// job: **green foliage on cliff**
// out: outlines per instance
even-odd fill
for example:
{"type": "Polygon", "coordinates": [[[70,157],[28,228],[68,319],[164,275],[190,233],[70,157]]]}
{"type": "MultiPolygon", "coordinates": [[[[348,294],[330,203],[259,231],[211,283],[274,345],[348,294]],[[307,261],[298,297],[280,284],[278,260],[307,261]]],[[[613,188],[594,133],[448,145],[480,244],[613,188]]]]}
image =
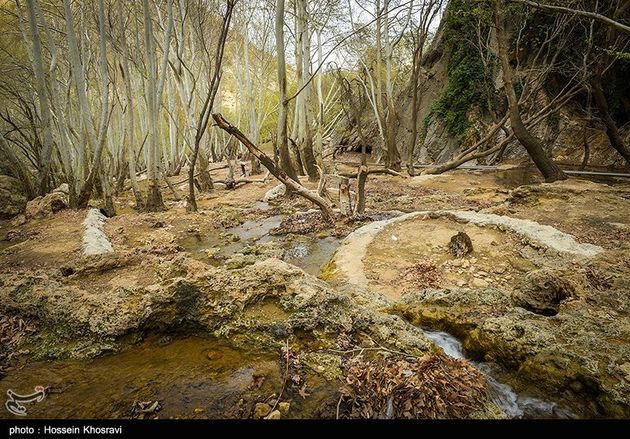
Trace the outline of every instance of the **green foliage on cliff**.
{"type": "Polygon", "coordinates": [[[463,141],[471,124],[466,115],[472,106],[477,106],[484,110],[487,105],[484,87],[487,81],[491,80],[493,72],[487,72],[479,52],[477,44],[478,36],[477,32],[478,23],[486,21],[488,9],[484,3],[474,0],[451,0],[444,17],[444,30],[443,41],[447,63],[448,83],[440,95],[432,104],[429,113],[423,123],[423,135],[425,135],[432,118],[438,118],[442,121],[449,132],[463,141]]]}

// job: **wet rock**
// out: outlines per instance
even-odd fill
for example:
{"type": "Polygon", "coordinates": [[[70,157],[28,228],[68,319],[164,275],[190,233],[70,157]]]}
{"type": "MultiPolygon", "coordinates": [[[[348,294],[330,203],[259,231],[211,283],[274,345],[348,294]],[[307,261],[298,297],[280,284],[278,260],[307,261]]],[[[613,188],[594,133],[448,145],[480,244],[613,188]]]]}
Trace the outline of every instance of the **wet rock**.
{"type": "Polygon", "coordinates": [[[214,361],[221,358],[222,356],[222,354],[220,352],[216,351],[208,351],[207,355],[206,356],[208,360],[213,361],[214,361]]]}
{"type": "Polygon", "coordinates": [[[464,232],[459,232],[451,238],[449,245],[449,250],[454,257],[460,258],[472,252],[473,248],[472,242],[469,236],[464,232]]]}
{"type": "Polygon", "coordinates": [[[23,191],[21,183],[15,178],[5,175],[0,175],[0,219],[6,219],[11,218],[23,212],[24,212],[27,202],[26,196],[23,191]]]}
{"type": "MultiPolygon", "coordinates": [[[[290,333],[314,334],[321,343],[335,343],[325,338],[362,333],[390,348],[418,354],[430,349],[431,344],[421,331],[410,326],[397,316],[384,314],[370,307],[357,305],[347,293],[333,290],[324,282],[280,260],[268,259],[237,270],[227,270],[210,266],[179,253],[163,260],[153,255],[142,255],[142,264],[158,272],[162,281],[145,287],[115,287],[97,293],[84,290],[75,284],[69,285],[64,277],[53,278],[42,272],[21,275],[9,273],[0,273],[0,311],[32,318],[53,332],[55,336],[42,342],[41,348],[55,357],[86,357],[100,353],[104,349],[115,350],[129,342],[129,335],[146,331],[170,333],[174,329],[193,328],[195,333],[224,337],[237,347],[278,349],[290,333]],[[70,344],[63,340],[77,341],[70,344]]],[[[91,268],[78,267],[74,276],[84,276],[92,270],[114,269],[121,264],[137,262],[139,256],[112,253],[90,259],[91,268]]]]}
{"type": "Polygon", "coordinates": [[[529,310],[538,314],[549,316],[557,314],[562,301],[572,296],[575,292],[575,287],[570,281],[565,278],[565,274],[561,271],[550,269],[543,269],[530,272],[526,275],[513,296],[515,303],[519,306],[529,310]]]}
{"type": "Polygon", "coordinates": [[[255,419],[262,419],[269,415],[271,412],[271,406],[265,403],[256,403],[254,408],[253,417],[255,419]]]}
{"type": "Polygon", "coordinates": [[[238,253],[233,255],[230,259],[228,259],[225,265],[227,269],[234,270],[243,268],[250,265],[253,265],[258,259],[255,255],[251,254],[247,255],[240,253],[238,253]]]}
{"type": "Polygon", "coordinates": [[[25,215],[27,219],[43,218],[55,213],[68,207],[68,195],[62,192],[53,192],[42,197],[38,197],[28,202],[26,206],[25,215]]]}

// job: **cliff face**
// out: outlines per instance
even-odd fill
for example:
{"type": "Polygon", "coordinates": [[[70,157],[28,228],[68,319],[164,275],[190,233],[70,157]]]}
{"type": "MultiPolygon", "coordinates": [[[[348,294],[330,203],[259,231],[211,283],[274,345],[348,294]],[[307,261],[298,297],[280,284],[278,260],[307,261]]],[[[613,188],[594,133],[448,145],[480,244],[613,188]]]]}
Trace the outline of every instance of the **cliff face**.
{"type": "MultiPolygon", "coordinates": [[[[480,11],[472,12],[471,0],[451,0],[436,36],[424,60],[427,85],[418,121],[424,125],[424,142],[419,144],[416,159],[426,163],[441,163],[452,158],[456,152],[483,136],[493,123],[492,114],[503,115],[505,110],[503,87],[500,70],[494,61],[492,53],[496,53],[496,41],[492,27],[480,30],[474,22],[480,11]],[[481,54],[477,46],[484,43],[490,55],[481,54]],[[478,36],[485,31],[487,36],[481,44],[478,36]]],[[[626,165],[622,157],[612,148],[599,114],[586,91],[582,91],[561,108],[533,128],[532,132],[543,140],[549,154],[561,163],[580,165],[587,153],[589,166],[622,167],[626,165]]],[[[581,57],[579,42],[568,40],[550,48],[559,52],[555,62],[559,67],[552,67],[531,105],[523,112],[524,119],[532,116],[551,101],[563,87],[572,80],[565,69],[575,57],[581,57]]],[[[626,142],[630,141],[629,91],[627,85],[619,82],[627,73],[629,62],[622,57],[607,72],[605,93],[613,108],[613,116],[626,142]]],[[[529,68],[537,54],[540,33],[548,17],[541,16],[529,21],[527,26],[518,29],[522,41],[512,50],[513,63],[523,66],[523,72],[529,68]]],[[[528,160],[526,152],[518,142],[514,140],[503,151],[480,160],[481,163],[496,163],[507,160],[528,160]]],[[[510,24],[514,42],[517,32],[517,23],[513,20],[510,24]]],[[[543,63],[536,68],[548,67],[543,63]]]]}
{"type": "MultiPolygon", "coordinates": [[[[423,62],[418,123],[420,134],[414,154],[417,163],[438,164],[450,160],[460,151],[485,135],[496,120],[505,115],[506,107],[500,70],[492,53],[496,53],[496,41],[491,27],[487,26],[485,39],[486,55],[479,51],[479,32],[471,0],[451,0],[436,34],[426,51],[423,62]]],[[[531,131],[543,141],[548,151],[560,164],[581,165],[587,150],[589,166],[624,168],[625,160],[612,148],[599,114],[586,91],[582,91],[557,111],[535,126],[531,131]]],[[[630,89],[621,79],[630,71],[628,59],[620,58],[606,74],[605,92],[613,110],[613,116],[626,143],[630,143],[630,89]]],[[[549,74],[530,105],[523,112],[524,120],[532,116],[551,101],[570,80],[561,67],[549,74]]],[[[398,97],[400,122],[397,136],[399,149],[403,155],[410,139],[412,94],[409,87],[405,87],[398,97]]],[[[526,30],[532,38],[512,53],[513,62],[528,68],[538,49],[536,35],[544,24],[531,20],[534,24],[526,30]]],[[[495,164],[507,161],[529,161],[524,148],[514,140],[502,151],[469,164],[495,164]]],[[[571,64],[569,57],[581,56],[580,49],[565,43],[556,62],[562,66],[571,64]]],[[[366,121],[374,119],[370,109],[366,107],[363,119],[369,127],[371,146],[378,148],[379,139],[377,125],[366,121]]],[[[347,130],[337,143],[344,144],[348,149],[359,150],[356,136],[347,130]]],[[[505,136],[501,133],[487,148],[497,144],[505,136]]],[[[509,23],[515,36],[515,23],[509,23]]]]}

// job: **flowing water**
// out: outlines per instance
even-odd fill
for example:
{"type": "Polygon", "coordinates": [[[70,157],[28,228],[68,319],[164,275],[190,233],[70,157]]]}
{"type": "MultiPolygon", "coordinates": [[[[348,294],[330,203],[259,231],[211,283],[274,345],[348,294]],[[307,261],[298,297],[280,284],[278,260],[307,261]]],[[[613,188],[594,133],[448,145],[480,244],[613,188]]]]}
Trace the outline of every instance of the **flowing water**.
{"type": "MultiPolygon", "coordinates": [[[[498,366],[480,362],[470,361],[474,366],[485,375],[492,396],[495,402],[510,418],[519,419],[524,418],[528,419],[549,418],[574,418],[573,414],[556,403],[547,401],[528,395],[519,394],[509,385],[498,381],[495,377],[498,366]]],[[[457,359],[468,359],[465,355],[460,341],[446,332],[425,330],[425,335],[437,345],[441,347],[446,354],[457,359]]]]}

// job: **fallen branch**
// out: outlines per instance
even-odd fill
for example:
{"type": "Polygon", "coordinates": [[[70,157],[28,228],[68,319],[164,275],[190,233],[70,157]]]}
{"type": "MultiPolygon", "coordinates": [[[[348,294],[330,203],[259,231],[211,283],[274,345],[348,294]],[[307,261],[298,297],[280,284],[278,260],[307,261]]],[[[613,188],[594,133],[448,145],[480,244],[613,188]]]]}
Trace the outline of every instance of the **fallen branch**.
{"type": "Polygon", "coordinates": [[[255,145],[236,127],[231,124],[219,113],[214,113],[212,116],[218,127],[232,135],[244,145],[260,162],[263,166],[291,191],[314,203],[321,209],[324,220],[332,224],[334,223],[334,215],[331,204],[325,199],[321,197],[315,192],[309,190],[298,182],[288,177],[286,173],[275,165],[274,161],[263,152],[255,145]]]}
{"type": "MultiPolygon", "coordinates": [[[[368,169],[365,175],[383,174],[395,176],[402,176],[402,174],[396,171],[389,169],[368,169]]],[[[338,173],[339,176],[342,177],[355,179],[358,178],[359,173],[357,172],[353,172],[355,173],[338,173]]]]}

